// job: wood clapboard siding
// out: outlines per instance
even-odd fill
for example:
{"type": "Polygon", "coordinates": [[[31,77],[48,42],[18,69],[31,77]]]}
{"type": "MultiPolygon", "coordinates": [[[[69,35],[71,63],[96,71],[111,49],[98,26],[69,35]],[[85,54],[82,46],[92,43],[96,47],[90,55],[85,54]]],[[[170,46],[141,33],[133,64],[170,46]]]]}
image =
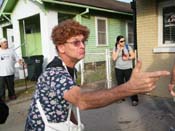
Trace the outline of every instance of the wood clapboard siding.
{"type": "Polygon", "coordinates": [[[95,20],[95,16],[90,16],[90,18],[83,18],[82,20],[82,24],[86,25],[89,29],[90,30],[90,34],[86,47],[86,52],[87,54],[85,58],[85,62],[89,62],[104,61],[105,59],[105,52],[107,48],[111,50],[111,52],[113,48],[115,43],[116,37],[118,35],[125,35],[126,30],[125,25],[125,21],[118,19],[111,18],[107,18],[108,28],[108,45],[104,46],[97,46],[96,43],[96,35],[95,20]],[[98,53],[100,54],[97,54],[98,53]]]}

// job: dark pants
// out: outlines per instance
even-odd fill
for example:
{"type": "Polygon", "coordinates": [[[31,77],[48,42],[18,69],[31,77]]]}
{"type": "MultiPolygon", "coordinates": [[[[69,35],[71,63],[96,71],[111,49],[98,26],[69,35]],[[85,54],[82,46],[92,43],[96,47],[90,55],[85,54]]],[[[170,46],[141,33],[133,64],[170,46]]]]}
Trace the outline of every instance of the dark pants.
{"type": "Polygon", "coordinates": [[[7,87],[8,91],[8,97],[15,96],[14,83],[14,75],[9,75],[11,76],[2,76],[4,77],[0,76],[0,97],[1,99],[5,99],[5,87],[7,87]]]}
{"type": "MultiPolygon", "coordinates": [[[[116,78],[118,85],[120,85],[126,82],[130,79],[132,73],[132,69],[127,69],[123,70],[116,68],[115,67],[115,72],[116,78]]],[[[136,95],[134,95],[130,97],[132,101],[138,101],[138,96],[136,95]]]]}

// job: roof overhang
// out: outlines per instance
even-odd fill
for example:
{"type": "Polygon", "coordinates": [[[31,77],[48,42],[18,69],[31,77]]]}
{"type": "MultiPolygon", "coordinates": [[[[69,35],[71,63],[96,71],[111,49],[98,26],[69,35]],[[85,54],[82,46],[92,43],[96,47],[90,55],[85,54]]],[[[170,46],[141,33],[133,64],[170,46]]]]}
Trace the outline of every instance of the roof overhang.
{"type": "Polygon", "coordinates": [[[132,16],[134,14],[130,13],[121,11],[119,11],[108,9],[101,8],[93,6],[79,4],[77,3],[72,3],[59,0],[41,0],[44,2],[57,4],[71,6],[83,8],[86,8],[94,10],[103,11],[111,13],[115,13],[120,14],[132,16]]]}
{"type": "MultiPolygon", "coordinates": [[[[5,22],[10,22],[11,24],[11,15],[18,1],[19,0],[4,0],[0,8],[0,23],[5,22]]],[[[37,2],[41,4],[43,3],[42,0],[34,0],[32,1],[37,2]]]]}
{"type": "Polygon", "coordinates": [[[4,0],[1,6],[0,13],[0,22],[10,22],[11,24],[11,14],[18,0],[4,0]]]}
{"type": "MultiPolygon", "coordinates": [[[[32,0],[33,2],[37,2],[41,4],[46,3],[52,3],[62,5],[75,7],[89,9],[93,10],[102,11],[106,12],[119,14],[132,16],[133,15],[132,12],[116,11],[118,10],[108,9],[103,8],[92,6],[94,5],[85,5],[85,4],[83,5],[79,3],[73,3],[73,2],[71,3],[66,1],[58,0],[32,0]]],[[[19,0],[4,0],[1,6],[0,11],[0,23],[9,22],[11,23],[11,14],[16,5],[18,1],[19,0]]]]}

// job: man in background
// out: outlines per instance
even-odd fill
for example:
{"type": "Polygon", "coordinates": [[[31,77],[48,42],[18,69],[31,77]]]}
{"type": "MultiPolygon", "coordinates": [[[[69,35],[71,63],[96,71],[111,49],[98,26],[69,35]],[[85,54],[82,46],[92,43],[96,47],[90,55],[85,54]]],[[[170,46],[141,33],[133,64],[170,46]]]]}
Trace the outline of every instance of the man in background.
{"type": "Polygon", "coordinates": [[[3,101],[5,101],[5,87],[7,87],[8,91],[8,96],[10,100],[15,100],[17,98],[15,93],[14,84],[14,80],[15,66],[16,62],[19,62],[17,63],[22,64],[22,60],[20,59],[19,58],[13,49],[9,49],[8,47],[8,43],[6,38],[1,38],[0,41],[0,99],[3,101]]]}

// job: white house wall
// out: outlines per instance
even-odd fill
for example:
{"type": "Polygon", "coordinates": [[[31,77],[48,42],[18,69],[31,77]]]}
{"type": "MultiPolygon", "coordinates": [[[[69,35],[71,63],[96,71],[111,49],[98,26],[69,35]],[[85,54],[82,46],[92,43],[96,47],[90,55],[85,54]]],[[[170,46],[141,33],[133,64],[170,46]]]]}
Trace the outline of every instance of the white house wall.
{"type": "Polygon", "coordinates": [[[53,11],[49,11],[48,10],[47,15],[43,13],[41,13],[40,17],[41,21],[40,19],[41,25],[41,29],[42,45],[43,53],[45,57],[44,65],[45,65],[50,61],[52,60],[55,55],[57,55],[54,44],[53,43],[51,39],[51,33],[54,26],[58,24],[57,13],[58,12],[53,11]]]}
{"type": "Polygon", "coordinates": [[[57,12],[53,11],[45,11],[42,6],[39,3],[30,1],[28,0],[19,0],[13,11],[11,16],[13,27],[14,36],[15,48],[17,48],[16,51],[19,56],[22,56],[20,45],[21,45],[20,32],[19,24],[19,20],[24,19],[31,16],[38,14],[40,14],[40,23],[41,31],[42,53],[44,56],[44,65],[50,61],[56,54],[55,48],[54,47],[50,38],[52,29],[56,24],[58,24],[57,16],[57,12]]]}
{"type": "Polygon", "coordinates": [[[3,36],[3,27],[6,27],[11,25],[11,23],[9,21],[5,23],[0,25],[0,38],[4,37],[3,36]]]}

